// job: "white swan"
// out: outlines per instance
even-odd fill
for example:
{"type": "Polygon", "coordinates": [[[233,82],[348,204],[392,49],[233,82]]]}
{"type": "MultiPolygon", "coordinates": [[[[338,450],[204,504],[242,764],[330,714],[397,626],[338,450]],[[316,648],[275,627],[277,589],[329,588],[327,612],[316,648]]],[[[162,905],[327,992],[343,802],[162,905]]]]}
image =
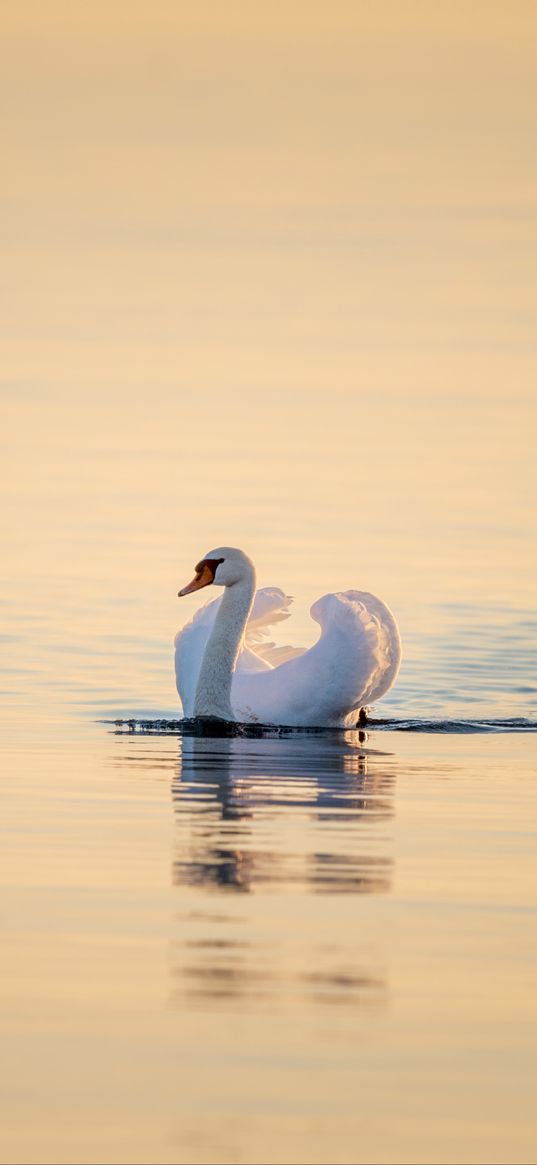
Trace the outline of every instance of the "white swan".
{"type": "Polygon", "coordinates": [[[221,547],[210,552],[198,563],[193,581],[178,592],[180,597],[214,583],[224,587],[224,595],[201,608],[175,638],[176,684],[186,717],[216,717],[226,720],[295,726],[355,726],[360,708],[382,697],[393,683],[399,668],[401,653],[400,639],[394,616],[381,600],[366,592],[352,591],[324,595],[311,606],[311,615],[321,626],[321,636],[311,649],[278,648],[266,639],[269,626],[288,617],[291,600],[279,588],[265,588],[255,592],[255,568],[246,554],[237,548],[221,547]]]}

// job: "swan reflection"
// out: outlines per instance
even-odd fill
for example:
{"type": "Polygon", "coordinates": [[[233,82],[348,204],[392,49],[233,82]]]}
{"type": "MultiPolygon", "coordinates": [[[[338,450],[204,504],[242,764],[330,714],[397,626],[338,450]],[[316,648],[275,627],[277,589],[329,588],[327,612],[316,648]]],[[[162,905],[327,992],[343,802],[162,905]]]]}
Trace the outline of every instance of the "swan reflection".
{"type": "Polygon", "coordinates": [[[301,888],[310,892],[381,893],[391,889],[392,859],[380,842],[384,835],[380,825],[391,817],[393,774],[377,754],[372,765],[356,731],[335,736],[300,736],[284,739],[182,738],[179,770],[172,789],[178,829],[177,855],[172,866],[174,883],[246,893],[261,889],[301,888]]]}
{"type": "Polygon", "coordinates": [[[387,989],[384,970],[384,911],[366,909],[367,897],[378,896],[379,905],[391,887],[393,868],[389,831],[393,808],[393,774],[389,757],[367,751],[358,733],[254,739],[183,738],[173,794],[177,830],[172,875],[174,884],[197,895],[182,915],[171,953],[172,998],[203,1008],[210,1006],[345,1004],[374,1006],[385,1002],[387,989]]]}
{"type": "Polygon", "coordinates": [[[351,731],[245,737],[128,737],[116,763],[138,772],[170,774],[175,825],[171,855],[171,877],[177,893],[169,944],[170,1003],[204,1009],[216,1007],[289,1007],[345,1004],[372,1007],[386,1001],[386,936],[391,932],[391,891],[393,872],[391,824],[395,782],[394,757],[368,747],[363,733],[351,731]]]}

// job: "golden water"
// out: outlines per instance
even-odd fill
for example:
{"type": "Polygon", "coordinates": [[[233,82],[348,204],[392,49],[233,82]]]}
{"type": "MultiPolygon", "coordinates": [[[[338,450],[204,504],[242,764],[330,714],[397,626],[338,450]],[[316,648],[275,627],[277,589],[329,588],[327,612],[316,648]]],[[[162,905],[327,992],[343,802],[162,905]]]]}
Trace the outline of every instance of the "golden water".
{"type": "Polygon", "coordinates": [[[535,266],[535,8],[529,3],[291,3],[283,8],[235,3],[79,5],[23,0],[3,15],[2,107],[6,112],[0,214],[3,244],[1,467],[3,472],[1,687],[6,711],[1,753],[3,899],[0,1033],[4,1064],[1,1154],[5,1163],[312,1162],[530,1162],[534,1159],[535,735],[531,732],[457,734],[454,720],[536,722],[535,266]],[[172,659],[174,633],[200,601],[176,596],[202,554],[221,543],[242,546],[256,561],[259,581],[296,595],[294,620],[278,629],[279,641],[313,642],[309,606],[323,592],[351,587],[376,592],[395,610],[405,646],[400,678],[376,715],[441,723],[447,731],[221,741],[116,733],[104,718],[178,715],[172,659]]]}

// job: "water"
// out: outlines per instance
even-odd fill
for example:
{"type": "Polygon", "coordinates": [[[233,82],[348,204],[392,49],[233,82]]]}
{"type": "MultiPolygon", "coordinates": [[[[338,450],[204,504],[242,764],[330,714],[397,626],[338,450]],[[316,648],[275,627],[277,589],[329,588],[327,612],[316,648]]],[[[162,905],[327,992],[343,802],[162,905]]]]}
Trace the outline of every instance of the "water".
{"type": "MultiPolygon", "coordinates": [[[[460,569],[461,604],[403,599],[398,613],[406,654],[399,681],[364,732],[291,733],[225,738],[185,736],[161,720],[177,718],[172,642],[182,609],[173,594],[192,562],[169,574],[166,596],[160,555],[179,556],[164,522],[158,534],[137,522],[128,536],[139,557],[130,582],[105,531],[85,548],[67,507],[53,519],[71,550],[44,556],[38,582],[18,569],[6,587],[5,700],[8,714],[2,748],[3,949],[0,1018],[4,1064],[2,1161],[21,1163],[298,1163],[532,1162],[534,1153],[536,832],[535,671],[531,668],[535,617],[513,589],[504,605],[471,604],[472,580],[460,569]]],[[[283,582],[290,567],[275,539],[267,541],[281,571],[263,581],[283,582]]],[[[297,634],[309,632],[299,609],[297,634]]]]}
{"type": "Polygon", "coordinates": [[[4,1063],[0,1155],[6,1163],[212,1164],[521,1163],[534,1160],[537,656],[534,288],[536,220],[534,13],[529,5],[478,4],[470,21],[458,5],[287,5],[286,10],[232,4],[175,6],[156,0],[129,13],[95,4],[81,16],[62,4],[11,6],[0,85],[8,119],[0,200],[5,286],[0,442],[3,488],[0,686],[4,711],[1,757],[3,901],[0,1032],[4,1063]],[[212,739],[139,723],[177,719],[172,639],[201,597],[176,598],[201,556],[221,543],[243,547],[256,563],[259,585],[277,585],[296,596],[292,620],[277,627],[277,641],[308,645],[317,635],[308,608],[324,592],[357,587],[380,595],[398,616],[405,656],[397,683],[360,732],[276,734],[212,739]]]}
{"type": "Polygon", "coordinates": [[[13,752],[4,786],[3,850],[8,872],[3,911],[2,1031],[5,1062],[3,1149],[5,1161],[224,1162],[249,1161],[529,1161],[532,1156],[535,991],[535,737],[531,734],[445,735],[374,733],[361,742],[357,732],[287,739],[202,739],[130,734],[79,726],[75,750],[62,732],[13,752]]]}

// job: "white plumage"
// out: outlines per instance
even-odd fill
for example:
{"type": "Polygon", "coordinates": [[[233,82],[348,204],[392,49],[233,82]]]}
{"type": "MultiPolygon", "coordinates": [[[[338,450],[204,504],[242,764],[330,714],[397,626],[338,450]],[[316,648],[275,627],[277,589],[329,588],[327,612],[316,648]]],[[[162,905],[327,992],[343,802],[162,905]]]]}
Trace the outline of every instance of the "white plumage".
{"type": "Polygon", "coordinates": [[[379,700],[393,684],[400,666],[401,648],[397,624],[389,608],[371,593],[353,590],[325,595],[314,603],[310,613],[321,629],[318,641],[309,649],[276,646],[269,640],[270,627],[289,616],[290,598],[278,588],[265,588],[255,592],[255,570],[244,552],[224,547],[209,553],[199,566],[196,577],[183,594],[212,582],[226,586],[225,595],[202,607],[175,637],[176,681],[185,716],[215,715],[240,721],[293,726],[354,726],[361,707],[379,700]],[[214,577],[207,578],[202,571],[208,563],[214,577]]]}

